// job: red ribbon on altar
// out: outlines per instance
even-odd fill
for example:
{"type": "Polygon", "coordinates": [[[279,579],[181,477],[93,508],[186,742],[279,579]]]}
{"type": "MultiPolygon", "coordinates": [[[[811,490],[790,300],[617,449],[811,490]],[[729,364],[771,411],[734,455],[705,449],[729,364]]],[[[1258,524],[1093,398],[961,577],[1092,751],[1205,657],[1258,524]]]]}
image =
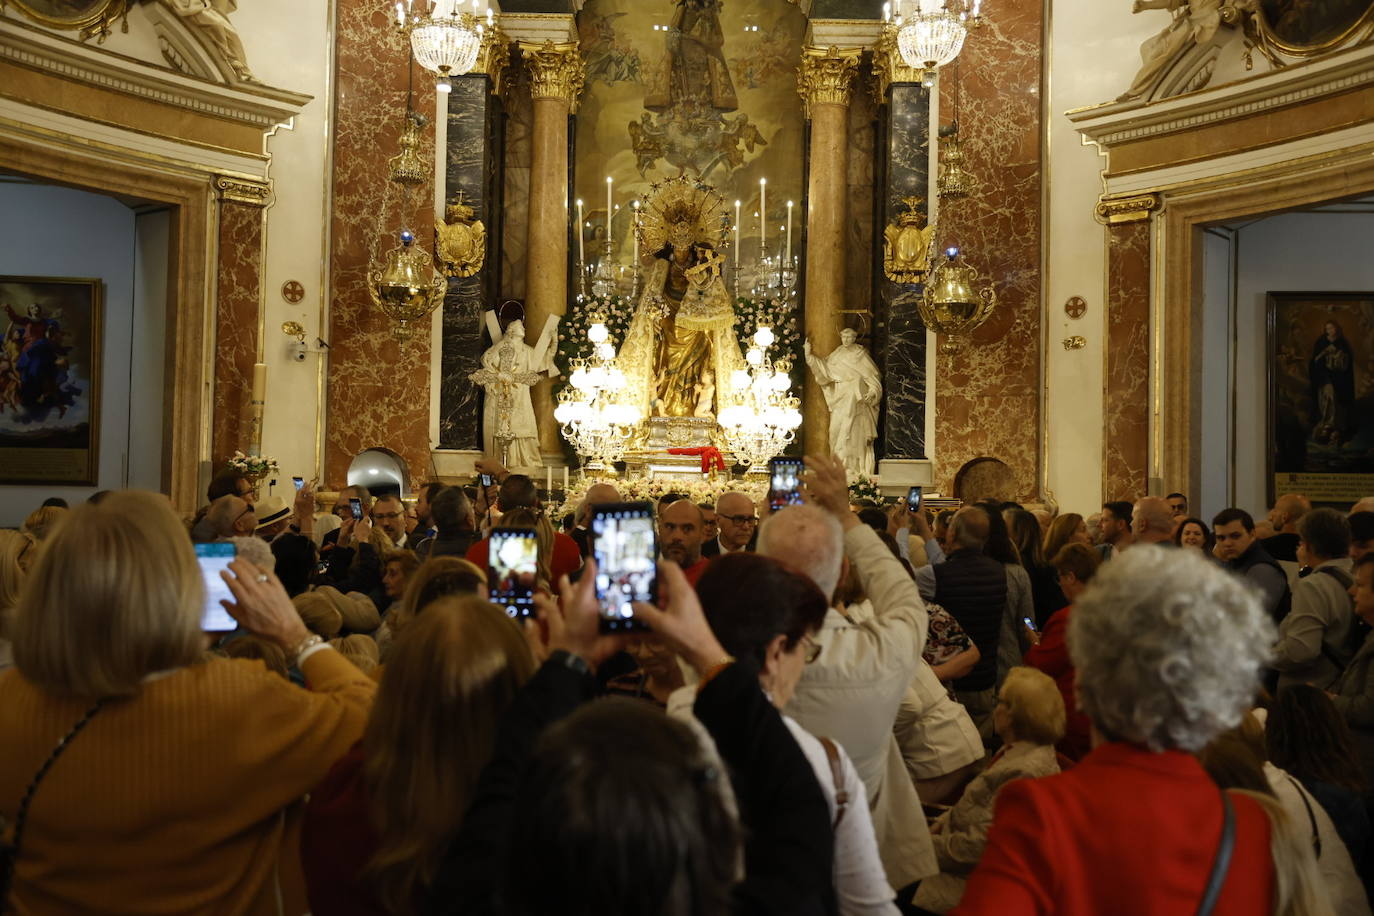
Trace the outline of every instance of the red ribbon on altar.
{"type": "Polygon", "coordinates": [[[681,448],[668,448],[667,453],[673,455],[686,455],[699,456],[701,460],[701,473],[707,473],[713,469],[723,472],[727,470],[722,454],[719,448],[712,446],[705,447],[681,448]]]}

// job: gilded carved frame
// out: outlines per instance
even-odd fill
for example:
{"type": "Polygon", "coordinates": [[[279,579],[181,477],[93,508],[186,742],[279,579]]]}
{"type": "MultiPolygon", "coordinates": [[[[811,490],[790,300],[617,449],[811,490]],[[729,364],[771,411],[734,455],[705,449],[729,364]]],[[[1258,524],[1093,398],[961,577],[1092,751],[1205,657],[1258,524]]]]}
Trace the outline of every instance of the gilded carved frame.
{"type": "Polygon", "coordinates": [[[110,34],[112,23],[127,16],[130,0],[89,0],[80,11],[64,15],[57,15],[41,10],[34,0],[0,0],[0,11],[11,5],[23,15],[42,26],[65,31],[78,31],[81,41],[95,36],[100,43],[110,34]]]}

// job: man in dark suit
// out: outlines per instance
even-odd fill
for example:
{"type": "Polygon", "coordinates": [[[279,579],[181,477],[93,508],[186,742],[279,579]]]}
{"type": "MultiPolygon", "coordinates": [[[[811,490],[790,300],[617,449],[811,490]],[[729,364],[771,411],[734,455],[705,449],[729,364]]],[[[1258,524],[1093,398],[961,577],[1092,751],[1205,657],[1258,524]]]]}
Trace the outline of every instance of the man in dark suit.
{"type": "Polygon", "coordinates": [[[755,504],[746,494],[731,491],[724,494],[716,501],[715,514],[719,533],[717,537],[702,543],[702,556],[710,557],[747,550],[753,550],[759,522],[755,504]]]}

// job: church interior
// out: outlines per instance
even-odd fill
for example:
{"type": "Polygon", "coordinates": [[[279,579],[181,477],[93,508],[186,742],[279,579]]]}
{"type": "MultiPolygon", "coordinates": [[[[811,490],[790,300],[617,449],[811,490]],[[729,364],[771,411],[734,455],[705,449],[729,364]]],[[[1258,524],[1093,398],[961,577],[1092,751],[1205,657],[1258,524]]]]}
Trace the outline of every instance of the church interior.
{"type": "Polygon", "coordinates": [[[290,498],[291,477],[317,481],[321,497],[380,473],[412,492],[426,481],[471,482],[483,454],[530,474],[556,502],[597,477],[614,476],[634,493],[708,491],[761,480],[771,457],[833,453],[876,493],[1007,500],[1089,515],[1107,501],[1180,492],[1203,518],[1234,505],[1260,515],[1285,491],[1343,508],[1374,489],[1374,3],[1291,0],[478,0],[2,0],[0,17],[0,324],[0,526],[15,526],[44,498],[131,487],[160,491],[191,513],[216,472],[237,459],[264,488],[290,498]]]}

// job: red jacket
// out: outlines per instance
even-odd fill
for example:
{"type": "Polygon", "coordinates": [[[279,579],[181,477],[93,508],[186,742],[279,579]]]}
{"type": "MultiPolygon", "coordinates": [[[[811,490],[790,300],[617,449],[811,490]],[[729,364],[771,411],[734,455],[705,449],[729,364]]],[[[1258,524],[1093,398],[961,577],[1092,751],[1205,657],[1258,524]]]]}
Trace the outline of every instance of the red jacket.
{"type": "MultiPolygon", "coordinates": [[[[1099,746],[1071,770],[1050,777],[1011,782],[998,793],[993,824],[981,861],[971,876],[957,914],[1096,916],[1103,914],[1147,914],[1165,916],[1194,913],[1203,894],[1219,845],[1223,818],[1220,792],[1194,756],[1181,751],[1155,753],[1122,742],[1099,746]]],[[[1253,800],[1231,793],[1236,818],[1235,849],[1214,916],[1269,916],[1274,886],[1269,820],[1253,800]]]]}
{"type": "Polygon", "coordinates": [[[1075,761],[1081,760],[1091,749],[1090,720],[1076,708],[1075,671],[1068,652],[1066,637],[1072,604],[1051,615],[1045,624],[1039,644],[1027,651],[1023,659],[1025,664],[1036,668],[1053,678],[1062,696],[1067,716],[1065,736],[1057,746],[1059,751],[1075,761]]]}
{"type": "Polygon", "coordinates": [[[385,916],[385,911],[376,901],[361,875],[377,849],[380,840],[371,822],[369,797],[363,782],[364,755],[361,740],[334,765],[323,782],[310,793],[302,830],[301,851],[309,902],[314,913],[336,916],[385,916]]]}

